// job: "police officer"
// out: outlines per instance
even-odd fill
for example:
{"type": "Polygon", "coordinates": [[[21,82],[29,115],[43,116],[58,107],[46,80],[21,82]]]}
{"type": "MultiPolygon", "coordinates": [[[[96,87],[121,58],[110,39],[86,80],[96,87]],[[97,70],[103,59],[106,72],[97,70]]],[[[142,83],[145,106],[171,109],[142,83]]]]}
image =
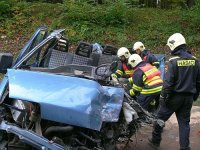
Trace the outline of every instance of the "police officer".
{"type": "Polygon", "coordinates": [[[140,55],[143,61],[151,64],[152,65],[157,67],[158,69],[160,64],[157,58],[150,52],[150,50],[145,49],[145,47],[143,43],[139,41],[137,42],[133,45],[133,51],[134,51],[139,55],[140,55]]]}
{"type": "Polygon", "coordinates": [[[133,73],[133,69],[128,65],[128,59],[130,56],[131,55],[129,51],[126,47],[122,47],[118,50],[117,55],[120,60],[122,62],[118,64],[118,67],[115,73],[114,72],[111,76],[114,83],[114,84],[118,84],[118,78],[127,78],[132,77],[133,73]]]}
{"type": "Polygon", "coordinates": [[[158,106],[158,103],[163,82],[160,76],[161,72],[154,66],[153,66],[150,64],[143,61],[142,62],[142,58],[137,54],[132,54],[129,58],[128,62],[134,69],[134,74],[132,78],[129,78],[129,82],[132,83],[132,88],[129,92],[129,93],[131,96],[138,95],[137,98],[138,103],[145,109],[149,111],[150,111],[151,108],[149,107],[151,102],[155,100],[157,101],[156,103],[158,106]]]}
{"type": "MultiPolygon", "coordinates": [[[[161,94],[160,100],[162,103],[159,108],[157,115],[158,119],[163,120],[165,123],[175,111],[178,122],[179,128],[179,141],[181,150],[190,150],[189,138],[190,130],[190,124],[189,126],[190,119],[190,115],[193,101],[197,99],[200,89],[200,72],[199,63],[196,58],[187,51],[186,47],[186,43],[185,39],[182,34],[176,33],[168,38],[167,44],[171,50],[171,55],[173,56],[169,60],[168,68],[166,73],[163,88],[161,94]]],[[[161,139],[161,135],[163,128],[159,123],[155,122],[152,134],[152,138],[148,140],[152,146],[156,148],[160,145],[161,139]]]]}

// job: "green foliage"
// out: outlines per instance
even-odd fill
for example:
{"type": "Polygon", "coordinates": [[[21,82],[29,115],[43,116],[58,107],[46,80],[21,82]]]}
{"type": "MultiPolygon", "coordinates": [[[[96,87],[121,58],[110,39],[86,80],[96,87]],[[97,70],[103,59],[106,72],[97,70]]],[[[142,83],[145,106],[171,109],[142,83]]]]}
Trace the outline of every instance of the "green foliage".
{"type": "Polygon", "coordinates": [[[0,3],[0,21],[4,20],[5,18],[10,17],[12,11],[11,10],[11,6],[10,1],[5,1],[1,0],[0,3]]]}
{"type": "Polygon", "coordinates": [[[187,5],[185,4],[186,0],[168,0],[170,5],[172,6],[170,7],[175,7],[182,6],[182,7],[187,5]]]}
{"type": "MultiPolygon", "coordinates": [[[[31,3],[23,2],[18,2],[20,3],[15,3],[17,4],[13,6],[12,9],[14,16],[10,19],[6,19],[8,20],[4,21],[3,28],[6,29],[7,33],[9,37],[13,36],[15,33],[22,32],[23,30],[23,34],[27,34],[34,31],[34,29],[38,27],[38,26],[47,25],[51,25],[53,21],[57,19],[57,15],[58,17],[62,12],[61,4],[55,4],[58,6],[54,7],[54,4],[39,3],[35,3],[31,5],[29,4],[31,3]]],[[[1,28],[0,30],[1,32],[1,28]]]]}
{"type": "MultiPolygon", "coordinates": [[[[192,7],[194,8],[189,9],[186,11],[181,11],[180,13],[181,19],[180,23],[182,27],[182,30],[187,36],[188,34],[187,41],[190,45],[191,47],[198,46],[200,45],[199,40],[200,42],[200,33],[199,35],[200,27],[200,1],[198,0],[196,6],[192,7]]],[[[200,55],[199,53],[198,55],[200,55]]]]}
{"type": "Polygon", "coordinates": [[[192,17],[192,21],[197,27],[198,25],[199,30],[200,28],[200,0],[198,0],[196,6],[193,7],[191,11],[189,11],[189,16],[192,17]]]}
{"type": "Polygon", "coordinates": [[[62,0],[19,0],[19,1],[32,2],[41,2],[54,3],[62,3],[64,1],[62,0]]]}
{"type": "Polygon", "coordinates": [[[64,2],[63,12],[58,19],[54,22],[52,27],[56,27],[69,26],[66,30],[67,34],[69,35],[73,35],[70,39],[73,41],[77,41],[83,39],[93,41],[97,38],[99,42],[104,40],[105,42],[105,39],[110,41],[113,42],[113,38],[109,38],[110,36],[111,35],[106,36],[110,29],[115,31],[112,32],[116,32],[119,31],[119,28],[123,27],[126,23],[125,17],[126,13],[126,7],[123,3],[119,1],[112,5],[106,5],[109,3],[107,3],[103,5],[97,5],[95,6],[83,1],[78,2],[70,1],[68,1],[68,0],[64,2]],[[102,38],[105,37],[107,38],[102,38]]]}
{"type": "Polygon", "coordinates": [[[126,5],[130,7],[134,7],[139,5],[139,0],[125,0],[126,5]]]}
{"type": "Polygon", "coordinates": [[[198,100],[193,103],[193,105],[198,106],[200,106],[200,95],[198,99],[198,100]]]}
{"type": "Polygon", "coordinates": [[[98,6],[91,5],[87,3],[82,2],[78,2],[74,3],[73,1],[66,1],[64,4],[66,8],[65,14],[62,15],[64,15],[64,19],[67,20],[72,24],[75,22],[79,21],[80,22],[86,22],[103,26],[107,26],[110,25],[114,26],[118,26],[125,23],[125,22],[124,18],[126,9],[124,4],[120,2],[117,2],[112,5],[107,6],[105,5],[96,5],[98,6]]]}
{"type": "MultiPolygon", "coordinates": [[[[181,32],[186,38],[189,47],[195,50],[200,44],[200,36],[199,32],[200,28],[200,5],[199,3],[191,9],[176,9],[170,10],[155,8],[146,8],[128,7],[124,0],[116,0],[115,2],[107,0],[101,5],[95,5],[88,3],[89,0],[86,1],[82,0],[65,0],[63,4],[54,4],[39,2],[35,3],[19,2],[14,5],[9,5],[9,9],[11,12],[11,18],[4,19],[3,23],[0,26],[0,33],[3,33],[10,37],[15,37],[15,35],[30,35],[38,26],[47,25],[50,29],[65,28],[65,33],[73,44],[81,40],[92,42],[98,42],[103,44],[107,43],[118,47],[123,46],[132,47],[133,43],[139,40],[144,42],[147,48],[151,49],[157,53],[164,53],[163,49],[165,48],[167,38],[172,34],[176,32],[181,32]]],[[[200,54],[196,51],[193,52],[199,56],[200,54]]]]}

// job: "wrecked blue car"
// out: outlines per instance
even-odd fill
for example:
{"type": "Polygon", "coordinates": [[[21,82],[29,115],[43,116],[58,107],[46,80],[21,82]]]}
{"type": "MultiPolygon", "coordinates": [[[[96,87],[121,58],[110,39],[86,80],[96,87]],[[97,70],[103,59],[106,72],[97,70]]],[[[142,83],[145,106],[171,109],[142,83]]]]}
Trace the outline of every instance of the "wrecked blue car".
{"type": "MultiPolygon", "coordinates": [[[[22,149],[26,150],[35,149],[49,150],[80,149],[115,149],[118,143],[128,141],[131,136],[135,133],[140,123],[148,120],[152,120],[153,116],[144,110],[124,92],[124,88],[120,87],[114,87],[110,82],[110,75],[116,67],[116,62],[117,58],[115,54],[115,50],[107,48],[102,54],[92,53],[90,43],[81,42],[74,53],[68,52],[68,41],[63,35],[64,29],[56,30],[50,33],[46,27],[40,27],[35,32],[14,61],[12,54],[0,53],[0,69],[1,73],[5,74],[1,82],[0,87],[0,147],[10,149],[22,149]],[[131,114],[131,116],[127,119],[126,114],[131,114]]],[[[164,59],[161,55],[160,60],[164,59]]]]}

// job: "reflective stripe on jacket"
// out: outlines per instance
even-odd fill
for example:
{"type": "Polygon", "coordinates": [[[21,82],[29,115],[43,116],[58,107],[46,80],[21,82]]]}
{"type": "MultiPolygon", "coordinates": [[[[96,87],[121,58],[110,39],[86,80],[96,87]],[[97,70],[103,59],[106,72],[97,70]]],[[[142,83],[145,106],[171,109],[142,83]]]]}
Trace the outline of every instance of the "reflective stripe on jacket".
{"type": "Polygon", "coordinates": [[[119,67],[118,65],[118,68],[115,73],[115,74],[118,78],[123,77],[128,77],[126,78],[131,77],[133,76],[133,71],[134,73],[133,69],[129,67],[126,63],[122,63],[122,65],[121,63],[119,67]]]}
{"type": "Polygon", "coordinates": [[[156,67],[151,65],[151,64],[143,62],[142,62],[136,66],[136,69],[134,70],[134,74],[132,78],[133,79],[129,79],[130,84],[132,81],[132,91],[133,89],[132,95],[133,93],[134,92],[138,92],[142,94],[152,94],[160,92],[162,90],[162,86],[163,82],[161,78],[160,77],[160,72],[156,67]]]}
{"type": "Polygon", "coordinates": [[[151,65],[147,63],[145,66],[139,67],[143,72],[144,73],[143,78],[144,86],[141,92],[141,94],[149,94],[156,93],[160,91],[161,91],[162,87],[163,86],[156,86],[162,84],[163,82],[161,78],[160,77],[161,72],[154,66],[151,65]]]}
{"type": "Polygon", "coordinates": [[[129,69],[127,65],[128,64],[123,63],[122,66],[125,74],[131,77],[133,76],[133,69],[129,69]]]}
{"type": "Polygon", "coordinates": [[[161,72],[155,67],[147,63],[145,66],[141,67],[139,67],[144,73],[145,74],[147,79],[150,79],[156,76],[160,76],[161,72]]]}

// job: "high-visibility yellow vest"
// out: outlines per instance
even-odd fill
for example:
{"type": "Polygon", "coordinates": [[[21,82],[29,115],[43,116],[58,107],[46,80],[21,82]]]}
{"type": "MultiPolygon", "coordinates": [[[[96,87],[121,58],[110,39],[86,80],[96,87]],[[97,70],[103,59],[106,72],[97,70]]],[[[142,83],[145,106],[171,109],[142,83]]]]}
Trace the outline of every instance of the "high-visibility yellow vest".
{"type": "Polygon", "coordinates": [[[161,78],[160,77],[161,72],[154,66],[150,65],[151,64],[146,64],[146,65],[142,67],[138,67],[144,72],[143,78],[144,84],[143,90],[142,88],[141,94],[150,94],[155,93],[161,91],[162,87],[162,85],[161,85],[163,82],[161,78]]]}

